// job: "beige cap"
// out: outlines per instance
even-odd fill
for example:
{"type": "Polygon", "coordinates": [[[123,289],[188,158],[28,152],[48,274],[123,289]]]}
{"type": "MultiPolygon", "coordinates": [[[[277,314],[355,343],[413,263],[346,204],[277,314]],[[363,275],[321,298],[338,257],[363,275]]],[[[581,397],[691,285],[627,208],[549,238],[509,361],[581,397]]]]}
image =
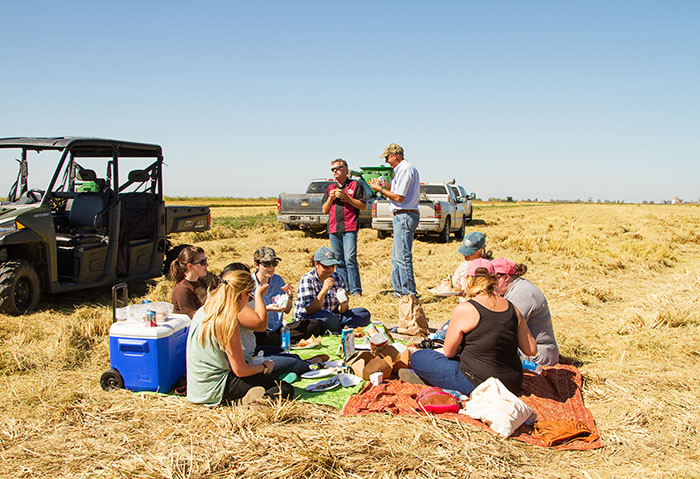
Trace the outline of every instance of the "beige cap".
{"type": "Polygon", "coordinates": [[[385,148],[383,154],[380,155],[379,158],[385,158],[390,154],[399,154],[403,155],[404,151],[402,147],[397,144],[393,143],[389,143],[385,148]]]}

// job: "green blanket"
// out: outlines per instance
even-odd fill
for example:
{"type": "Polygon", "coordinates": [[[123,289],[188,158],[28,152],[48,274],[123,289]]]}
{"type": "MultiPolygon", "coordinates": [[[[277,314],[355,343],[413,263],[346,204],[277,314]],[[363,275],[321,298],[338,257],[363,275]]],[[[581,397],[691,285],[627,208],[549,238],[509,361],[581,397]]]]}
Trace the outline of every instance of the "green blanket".
{"type": "MultiPolygon", "coordinates": [[[[350,396],[359,392],[365,385],[366,381],[362,381],[356,386],[345,388],[341,386],[332,390],[321,392],[306,392],[305,387],[323,379],[307,379],[299,378],[293,384],[295,391],[295,397],[301,400],[318,404],[325,404],[336,408],[341,409],[350,396]]],[[[339,335],[327,335],[322,337],[322,343],[316,347],[307,349],[291,350],[290,353],[298,354],[303,359],[307,359],[319,354],[327,354],[331,360],[342,360],[342,349],[340,349],[341,339],[339,335]]]]}

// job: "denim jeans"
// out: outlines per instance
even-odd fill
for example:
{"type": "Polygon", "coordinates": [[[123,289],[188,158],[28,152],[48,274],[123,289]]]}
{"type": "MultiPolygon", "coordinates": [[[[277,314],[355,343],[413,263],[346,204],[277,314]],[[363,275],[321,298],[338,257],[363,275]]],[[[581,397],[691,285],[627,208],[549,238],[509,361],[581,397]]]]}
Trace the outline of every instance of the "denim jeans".
{"type": "Polygon", "coordinates": [[[322,309],[311,315],[307,315],[306,318],[317,319],[323,322],[327,331],[333,333],[339,333],[345,327],[350,328],[363,327],[369,325],[371,314],[366,308],[352,308],[341,314],[334,313],[326,309],[322,309]]]}
{"type": "Polygon", "coordinates": [[[274,366],[272,372],[274,376],[289,372],[295,372],[298,376],[310,370],[308,363],[295,354],[281,353],[268,356],[264,358],[273,362],[274,366]]]}
{"type": "Polygon", "coordinates": [[[333,233],[329,234],[330,246],[338,256],[340,262],[336,267],[336,272],[342,277],[347,289],[350,294],[362,294],[362,289],[359,268],[357,260],[357,231],[353,231],[342,233],[333,233]]]}
{"type": "Polygon", "coordinates": [[[412,246],[414,235],[418,225],[419,217],[419,213],[401,213],[393,216],[393,236],[392,259],[392,268],[391,277],[394,293],[395,295],[400,296],[412,294],[416,294],[416,287],[414,278],[412,256],[412,246]]]}
{"type": "Polygon", "coordinates": [[[451,359],[436,351],[428,349],[415,351],[410,358],[411,366],[416,374],[425,382],[430,385],[446,389],[456,390],[468,396],[476,388],[466,377],[459,368],[459,358],[451,359]]]}

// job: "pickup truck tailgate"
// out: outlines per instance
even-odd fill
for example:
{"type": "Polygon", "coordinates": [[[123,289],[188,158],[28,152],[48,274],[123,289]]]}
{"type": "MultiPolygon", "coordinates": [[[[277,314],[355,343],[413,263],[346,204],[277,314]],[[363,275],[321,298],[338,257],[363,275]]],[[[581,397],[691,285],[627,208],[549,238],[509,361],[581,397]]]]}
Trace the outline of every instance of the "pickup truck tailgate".
{"type": "Polygon", "coordinates": [[[188,232],[192,231],[197,232],[205,231],[210,229],[211,221],[210,208],[205,206],[185,206],[173,205],[171,206],[166,206],[166,234],[182,232],[188,232]]]}
{"type": "Polygon", "coordinates": [[[293,214],[297,215],[312,214],[322,214],[322,208],[323,200],[325,195],[320,193],[307,193],[303,194],[284,194],[280,195],[280,201],[279,214],[293,214]]]}

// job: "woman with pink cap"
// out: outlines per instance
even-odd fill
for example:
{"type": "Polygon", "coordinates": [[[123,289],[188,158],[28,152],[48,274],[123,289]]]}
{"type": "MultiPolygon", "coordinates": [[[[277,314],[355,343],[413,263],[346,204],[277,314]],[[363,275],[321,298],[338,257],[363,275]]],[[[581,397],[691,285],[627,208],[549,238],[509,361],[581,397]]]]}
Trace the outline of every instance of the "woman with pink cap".
{"type": "Polygon", "coordinates": [[[444,342],[444,354],[429,349],[419,350],[411,355],[411,364],[414,372],[425,383],[445,389],[452,389],[468,395],[477,386],[490,377],[497,377],[513,394],[519,394],[522,386],[523,373],[522,364],[518,354],[518,348],[530,355],[536,354],[536,344],[519,312],[510,302],[496,294],[495,290],[497,282],[493,266],[490,261],[481,258],[470,261],[463,293],[469,300],[456,306],[453,312],[444,342]]]}
{"type": "Polygon", "coordinates": [[[521,354],[521,358],[536,362],[545,366],[557,365],[559,361],[559,351],[554,334],[551,315],[547,301],[543,294],[533,283],[521,277],[527,272],[527,266],[523,264],[517,264],[510,260],[502,257],[493,260],[492,262],[497,280],[496,292],[515,305],[520,312],[537,344],[537,353],[533,356],[521,354]]]}

